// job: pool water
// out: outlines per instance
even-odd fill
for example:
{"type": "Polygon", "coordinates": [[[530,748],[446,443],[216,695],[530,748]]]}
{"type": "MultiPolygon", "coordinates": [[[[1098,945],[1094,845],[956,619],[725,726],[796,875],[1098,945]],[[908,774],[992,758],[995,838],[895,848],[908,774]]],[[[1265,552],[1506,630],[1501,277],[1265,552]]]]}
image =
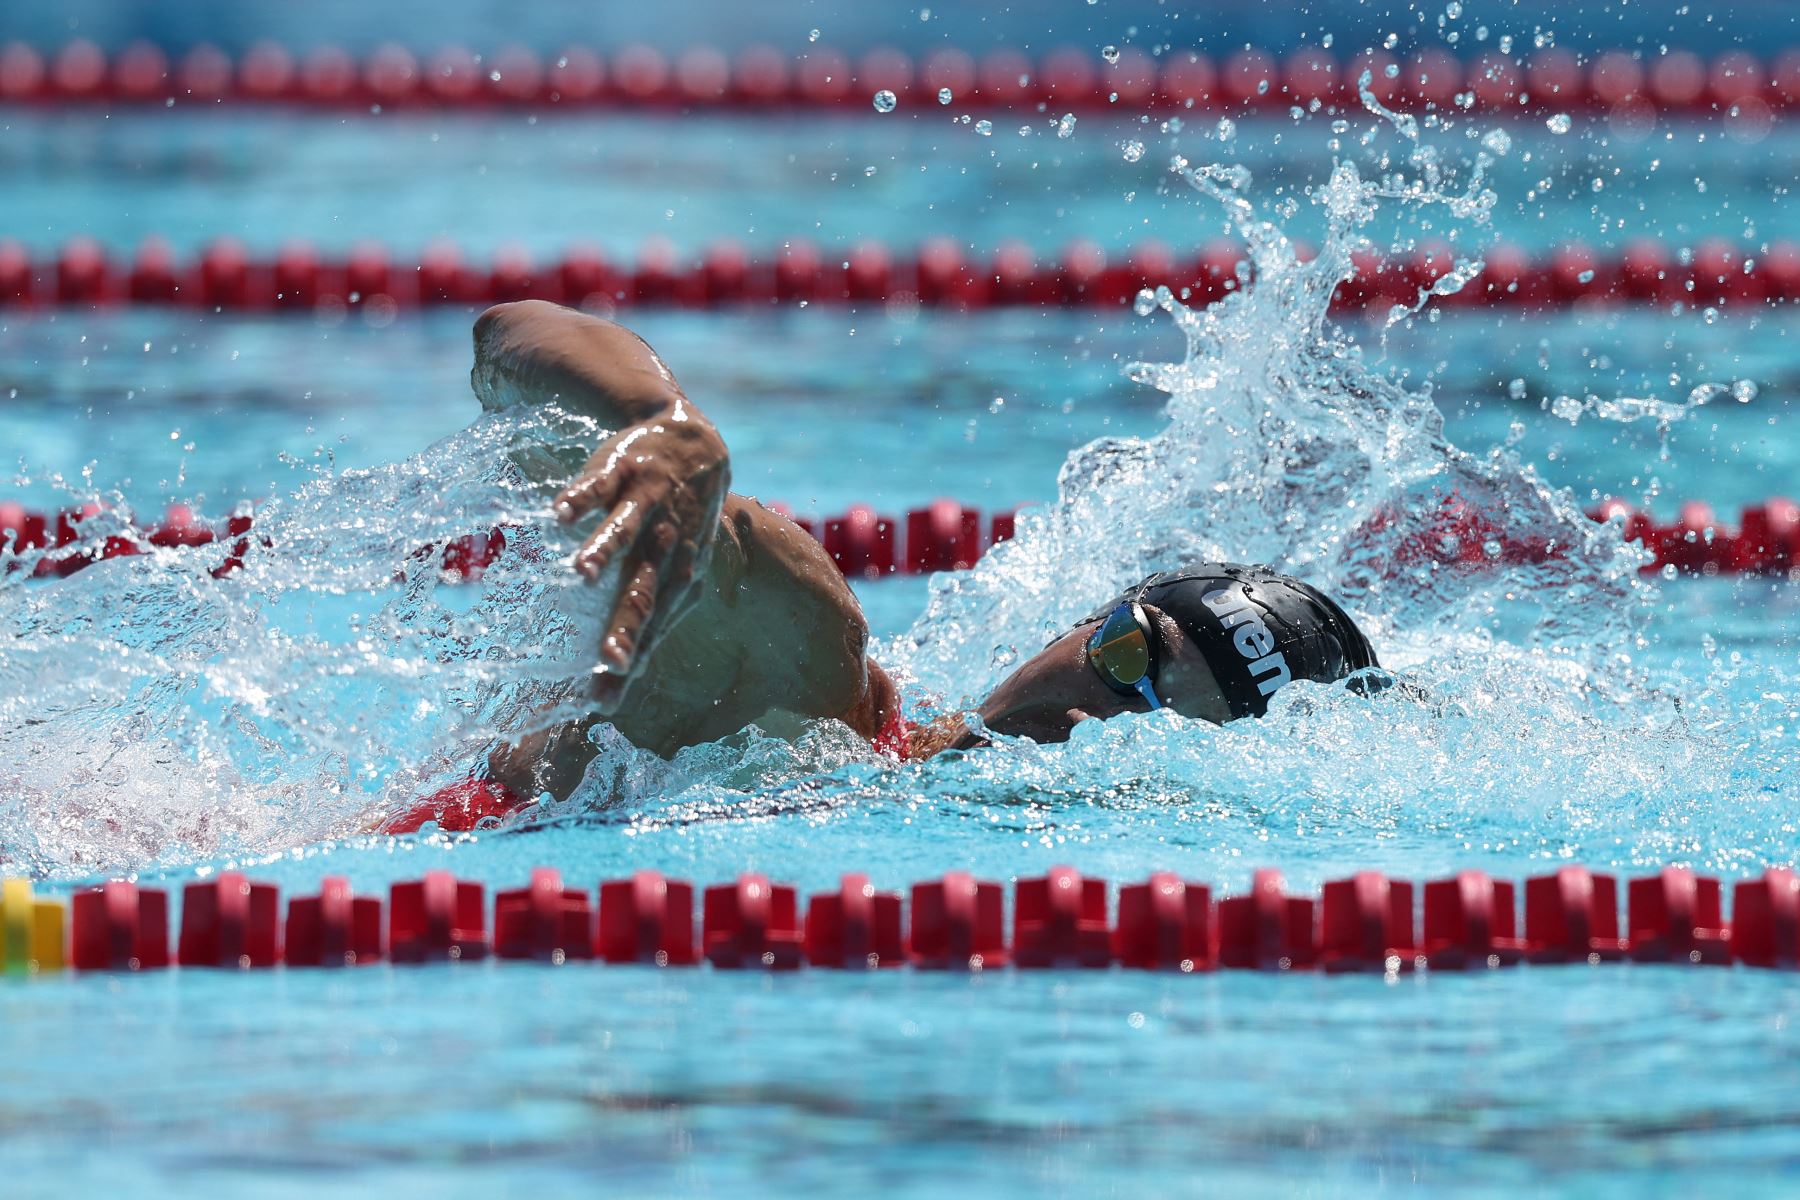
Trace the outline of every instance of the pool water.
{"type": "MultiPolygon", "coordinates": [[[[765,252],[797,237],[835,248],[868,239],[901,249],[946,233],[982,253],[1009,239],[1050,255],[1077,238],[1117,250],[1146,239],[1194,245],[1229,233],[1218,212],[1171,189],[1150,161],[1126,162],[1121,147],[1131,139],[1197,158],[1224,156],[1253,170],[1265,195],[1293,194],[1351,138],[1323,119],[1301,124],[1263,116],[1221,126],[1210,114],[1160,114],[1148,123],[1102,114],[1079,116],[1074,137],[1057,137],[1058,113],[998,115],[987,137],[959,118],[983,113],[954,104],[873,116],[689,118],[640,114],[355,114],[333,121],[282,112],[76,115],[14,122],[0,145],[0,204],[15,216],[8,235],[47,251],[83,233],[122,253],[153,234],[185,253],[223,236],[268,255],[293,238],[340,250],[367,239],[402,257],[444,238],[481,260],[507,246],[549,261],[578,243],[629,259],[650,238],[690,255],[723,238],[765,252]]],[[[1617,132],[1601,117],[1586,118],[1562,136],[1535,119],[1504,124],[1514,148],[1493,165],[1490,181],[1501,199],[1495,228],[1506,241],[1537,252],[1573,240],[1604,249],[1649,236],[1680,245],[1714,237],[1748,245],[1800,236],[1789,170],[1800,141],[1790,121],[1759,125],[1675,117],[1642,131],[1617,132]]],[[[1292,225],[1296,236],[1318,238],[1317,214],[1303,208],[1292,225]]]]}
{"type": "MultiPolygon", "coordinates": [[[[991,511],[1036,502],[1021,541],[968,577],[859,585],[881,652],[915,676],[914,704],[960,701],[1155,555],[1219,545],[1306,562],[1345,593],[1428,698],[1361,703],[1326,689],[1290,688],[1268,721],[1218,730],[1156,714],[1085,726],[1067,747],[1012,746],[919,764],[886,765],[828,726],[792,746],[748,733],[662,762],[610,745],[584,796],[519,829],[379,839],[355,833],[392,779],[486,731],[572,652],[584,606],[521,554],[465,590],[388,579],[411,545],[498,512],[529,525],[528,496],[488,501],[515,428],[478,414],[467,387],[469,313],[404,314],[389,324],[141,312],[0,314],[0,440],[21,463],[10,494],[44,507],[96,493],[149,512],[178,497],[215,512],[256,499],[276,543],[217,584],[185,556],[107,563],[50,585],[0,579],[13,644],[0,646],[0,863],[62,889],[119,871],[171,886],[230,865],[298,894],[330,872],[371,893],[437,866],[502,887],[547,864],[581,887],[642,867],[710,883],[752,868],[811,892],[856,869],[894,890],[955,868],[1006,881],[1064,862],[1120,883],[1166,867],[1235,891],[1267,864],[1304,890],[1366,866],[1420,879],[1471,866],[1518,878],[1573,860],[1632,874],[1675,861],[1735,878],[1796,857],[1800,592],[1767,578],[1645,581],[1575,513],[1598,494],[1734,508],[1796,487],[1791,311],[1450,314],[1352,327],[1363,357],[1310,351],[1304,301],[1273,302],[1312,276],[1268,258],[1260,295],[1187,343],[1171,314],[1011,312],[959,315],[810,310],[633,316],[732,443],[737,489],[820,513],[867,501],[892,512],[944,494],[991,511]],[[1464,573],[1403,561],[1366,518],[1450,489],[1490,503],[1507,534],[1548,529],[1570,548],[1553,563],[1464,573]],[[1555,418],[1545,399],[1653,395],[1678,404],[1703,382],[1758,385],[1660,422],[1555,418]],[[561,597],[574,631],[509,642],[561,597]],[[1186,365],[1145,386],[1122,371],[1133,360],[1186,365]]],[[[1789,1191],[1800,1165],[1791,977],[1739,969],[1555,968],[1399,979],[1039,972],[752,975],[493,963],[446,968],[45,977],[0,988],[0,1130],[19,1192],[420,1188],[458,1196],[606,1185],[632,1194],[1301,1192],[1360,1193],[1379,1187],[1615,1194],[1789,1191]]],[[[309,194],[267,148],[278,122],[152,123],[121,132],[92,119],[69,139],[62,119],[15,123],[1,154],[24,170],[45,246],[69,234],[334,238],[347,213],[398,248],[444,232],[470,245],[594,236],[628,247],[668,225],[684,246],[717,237],[915,238],[952,223],[969,237],[1180,241],[1223,231],[1218,205],[1146,169],[1134,200],[1107,130],[1067,151],[1056,182],[908,127],[866,177],[860,125],[706,127],[514,129],[512,173],[462,207],[429,171],[501,161],[492,126],[445,120],[448,148],[417,129],[419,171],[383,180],[388,204],[361,209],[387,143],[356,126],[322,133],[308,151],[349,165],[309,194]],[[592,228],[615,201],[572,178],[522,185],[587,137],[629,178],[616,225],[592,228]],[[794,144],[856,166],[846,201],[801,220],[824,161],[784,163],[772,148],[794,144]],[[632,209],[684,153],[697,165],[673,217],[632,209]],[[237,173],[254,212],[190,181],[202,151],[237,173]],[[150,147],[151,172],[127,205],[95,188],[150,147]],[[968,186],[912,192],[920,163],[968,186]]],[[[1534,173],[1503,159],[1492,233],[1531,244],[1639,233],[1785,237],[1784,126],[1750,151],[1679,139],[1692,164],[1642,175],[1616,211],[1579,171],[1540,206],[1507,189],[1534,173]]],[[[1323,131],[1245,127],[1234,139],[1267,187],[1330,174],[1323,131]]],[[[1571,166],[1600,148],[1520,131],[1519,142],[1571,166]]],[[[1318,238],[1325,216],[1306,208],[1293,231],[1318,238]]]]}

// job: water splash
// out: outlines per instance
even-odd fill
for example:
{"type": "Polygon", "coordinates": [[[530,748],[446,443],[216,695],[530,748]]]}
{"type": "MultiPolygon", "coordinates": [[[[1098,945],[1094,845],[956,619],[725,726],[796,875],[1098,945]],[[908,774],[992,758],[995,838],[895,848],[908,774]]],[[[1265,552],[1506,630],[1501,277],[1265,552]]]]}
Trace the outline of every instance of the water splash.
{"type": "MultiPolygon", "coordinates": [[[[997,681],[1011,662],[995,645],[1040,646],[1102,600],[1149,572],[1204,558],[1276,563],[1340,596],[1365,623],[1393,665],[1424,664],[1435,646],[1493,646],[1499,625],[1526,625],[1509,650],[1536,656],[1544,668],[1600,679],[1614,675],[1632,646],[1643,605],[1638,553],[1592,523],[1510,452],[1473,455],[1448,442],[1428,386],[1409,389],[1369,362],[1352,331],[1329,320],[1331,298],[1370,247],[1366,231],[1386,206],[1438,212],[1480,236],[1495,199],[1481,179],[1490,159],[1480,153],[1459,181],[1410,120],[1364,98],[1408,143],[1411,169],[1364,179],[1355,163],[1341,160],[1311,198],[1324,210],[1326,233],[1317,255],[1305,260],[1282,225],[1262,214],[1249,196],[1251,177],[1241,166],[1173,162],[1175,173],[1223,207],[1248,251],[1234,288],[1221,303],[1194,308],[1163,287],[1139,305],[1166,311],[1187,338],[1181,363],[1134,364],[1130,378],[1169,394],[1166,429],[1152,437],[1102,439],[1074,453],[1062,470],[1055,504],[1022,513],[1017,539],[1000,547],[972,572],[935,579],[928,610],[893,652],[926,688],[972,699],[997,681]]],[[[1389,324],[1462,287],[1481,265],[1470,255],[1389,318],[1389,324]]]]}
{"type": "MultiPolygon", "coordinates": [[[[399,463],[372,470],[318,470],[313,479],[260,507],[238,571],[214,578],[232,544],[162,549],[98,564],[50,587],[27,581],[43,550],[20,556],[17,570],[0,574],[0,608],[10,635],[0,654],[0,866],[42,873],[96,873],[174,858],[254,853],[356,831],[428,788],[462,773],[493,736],[574,715],[598,638],[603,590],[579,586],[560,561],[567,549],[548,509],[548,488],[527,484],[514,459],[535,459],[532,470],[565,480],[599,436],[590,421],[549,408],[484,415],[470,427],[399,463]],[[477,587],[457,586],[439,567],[446,542],[499,527],[507,546],[477,587]]],[[[96,546],[130,521],[123,504],[83,525],[83,545],[96,546]]]]}
{"type": "MultiPolygon", "coordinates": [[[[1384,661],[1421,685],[1416,693],[1371,700],[1304,683],[1282,690],[1266,718],[1215,728],[1162,712],[1083,724],[1066,746],[1028,746],[927,768],[921,790],[950,797],[1055,796],[1059,802],[1039,827],[1077,841],[1124,795],[1152,810],[1155,838],[1229,861],[1245,849],[1299,863],[1340,862],[1349,846],[1370,859],[1440,871],[1473,853],[1642,865],[1682,858],[1733,868],[1793,853],[1783,806],[1794,795],[1793,757],[1784,740],[1796,679],[1777,662],[1714,664],[1695,676],[1650,649],[1657,592],[1639,576],[1644,557],[1504,447],[1473,454],[1449,441],[1428,384],[1410,387],[1379,368],[1351,329],[1329,319],[1333,292],[1356,276],[1378,219],[1403,218],[1388,251],[1411,251],[1404,219],[1428,212],[1479,248],[1495,198],[1482,181],[1496,138],[1464,169],[1447,164],[1408,115],[1389,112],[1365,92],[1365,104],[1400,137],[1408,169],[1365,174],[1345,160],[1309,196],[1324,211],[1326,235],[1312,259],[1250,199],[1251,175],[1238,165],[1172,163],[1179,177],[1224,208],[1248,252],[1224,301],[1195,308],[1165,287],[1139,297],[1139,313],[1166,312],[1187,339],[1181,362],[1132,364],[1129,377],[1168,395],[1165,428],[1150,438],[1102,438],[1069,456],[1053,503],[1021,513],[1017,534],[970,571],[934,578],[926,613],[885,651],[919,689],[971,704],[1025,656],[1142,575],[1196,559],[1272,562],[1335,593],[1371,634],[1384,661]]],[[[1481,268],[1472,248],[1439,281],[1374,328],[1382,330],[1462,288],[1481,268]]],[[[1623,400],[1590,410],[1605,419],[1672,414],[1623,400]]]]}
{"type": "MultiPolygon", "coordinates": [[[[1384,217],[1431,212],[1470,235],[1455,269],[1385,321],[1406,320],[1471,277],[1493,198],[1482,183],[1485,159],[1448,165],[1406,115],[1377,113],[1400,138],[1404,170],[1339,161],[1310,197],[1326,214],[1326,237],[1312,258],[1251,200],[1251,175],[1236,165],[1176,163],[1179,177],[1228,213],[1248,249],[1229,297],[1204,309],[1163,288],[1143,298],[1186,336],[1181,362],[1134,364],[1131,377],[1168,395],[1166,427],[1154,437],[1102,439],[1070,455],[1054,503],[1022,514],[1019,534],[970,572],[936,578],[925,615],[878,654],[922,691],[971,700],[1101,599],[1152,570],[1212,556],[1276,562],[1338,594],[1422,692],[1367,700],[1301,684],[1282,690],[1268,719],[1214,728],[1164,712],[1084,725],[1065,747],[1019,746],[901,766],[876,761],[846,729],[825,723],[792,744],[751,731],[661,761],[601,728],[598,755],[573,799],[535,814],[627,831],[637,852],[829,859],[834,837],[861,854],[879,829],[886,856],[1014,860],[1019,847],[1084,846],[1118,865],[1158,861],[1168,848],[1222,862],[1257,848],[1314,880],[1348,864],[1437,871],[1478,851],[1639,864],[1680,857],[1721,865],[1791,857],[1792,749],[1794,678],[1712,659],[1692,683],[1643,665],[1650,588],[1638,579],[1639,556],[1503,448],[1476,455],[1449,443],[1429,389],[1397,383],[1327,309],[1384,217]],[[759,842],[745,824],[780,820],[780,833],[759,842]]],[[[279,852],[354,833],[465,768],[491,738],[575,715],[599,625],[598,591],[576,586],[543,492],[506,464],[529,455],[533,473],[566,479],[600,431],[548,408],[492,414],[408,460],[371,471],[328,470],[261,507],[243,571],[217,581],[219,546],[172,550],[105,563],[50,587],[0,578],[0,869],[66,878],[279,852]],[[434,546],[500,526],[508,546],[478,587],[444,587],[434,546]]]]}

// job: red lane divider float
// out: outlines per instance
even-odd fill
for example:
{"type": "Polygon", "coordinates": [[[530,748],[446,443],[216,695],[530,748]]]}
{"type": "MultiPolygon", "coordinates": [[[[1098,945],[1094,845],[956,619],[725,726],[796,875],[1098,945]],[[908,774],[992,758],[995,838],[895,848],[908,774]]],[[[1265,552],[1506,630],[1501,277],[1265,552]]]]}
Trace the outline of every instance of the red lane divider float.
{"type": "Polygon", "coordinates": [[[902,900],[898,894],[876,891],[866,875],[853,873],[844,875],[837,891],[814,895],[809,906],[804,930],[805,960],[813,965],[848,968],[863,967],[897,967],[905,961],[902,900]]]}
{"type": "Polygon", "coordinates": [[[67,960],[76,970],[128,970],[159,969],[169,965],[167,892],[157,889],[141,888],[128,881],[112,881],[99,888],[74,894],[71,901],[71,930],[67,960]]]}
{"type": "Polygon", "coordinates": [[[216,47],[201,45],[176,56],[142,41],[111,55],[81,39],[46,53],[17,41],[0,48],[0,103],[180,106],[267,103],[328,110],[487,109],[498,107],[769,111],[817,109],[873,112],[876,91],[893,91],[898,105],[949,114],[970,106],[1138,111],[1146,107],[1206,111],[1270,111],[1329,106],[1360,109],[1357,85],[1366,71],[1370,89],[1387,104],[1489,112],[1588,111],[1642,115],[1715,113],[1760,122],[1800,102],[1800,53],[1788,49],[1768,59],[1737,50],[1706,59],[1688,51],[1612,50],[1586,56],[1553,47],[1526,58],[1489,52],[1463,59],[1433,48],[1404,59],[1373,48],[1342,58],[1309,46],[1285,54],[1249,47],[1219,56],[1177,48],[1156,57],[1128,45],[1109,60],[1069,47],[1036,58],[1008,49],[980,56],[945,48],[917,60],[893,49],[876,49],[853,60],[833,48],[811,45],[801,51],[752,46],[732,55],[702,45],[670,57],[646,45],[627,46],[610,55],[578,45],[545,56],[515,46],[488,55],[453,46],[423,55],[389,44],[359,59],[338,48],[322,47],[298,56],[274,44],[258,44],[235,61],[216,47]],[[953,107],[938,100],[947,87],[953,107]]]}
{"type": "MultiPolygon", "coordinates": [[[[1418,886],[1370,870],[1327,883],[1318,896],[1291,894],[1278,871],[1257,870],[1247,892],[1214,899],[1211,887],[1164,872],[1119,889],[1116,910],[1108,883],[1059,865],[1041,878],[1019,878],[1012,891],[1012,936],[1006,938],[1004,885],[957,872],[913,885],[909,903],[855,873],[803,903],[795,888],[754,873],[706,889],[696,937],[693,885],[646,871],[590,889],[569,886],[555,869],[536,868],[526,887],[495,893],[490,931],[484,886],[438,870],[389,890],[386,956],[396,964],[499,957],[559,964],[580,960],[728,969],[883,968],[908,964],[926,970],[1126,967],[1187,972],[1221,969],[1348,972],[1493,969],[1523,963],[1631,962],[1800,967],[1800,878],[1783,867],[1734,883],[1728,922],[1722,882],[1676,865],[1628,882],[1623,924],[1616,877],[1572,865],[1525,881],[1522,927],[1515,884],[1472,869],[1418,886]]],[[[366,965],[383,958],[381,899],[353,896],[343,879],[324,879],[320,895],[293,899],[283,925],[276,888],[229,872],[185,887],[176,966],[242,968],[366,965]]],[[[67,959],[77,971],[152,970],[169,966],[167,893],[115,881],[73,896],[67,959]]],[[[37,963],[55,962],[65,935],[61,902],[32,899],[27,883],[7,881],[7,907],[51,914],[55,942],[39,945],[37,963]]]]}
{"type": "Polygon", "coordinates": [[[481,883],[459,881],[445,871],[429,872],[423,880],[393,885],[390,896],[387,955],[395,962],[416,962],[484,958],[489,947],[485,910],[485,889],[481,883]]]}
{"type": "MultiPolygon", "coordinates": [[[[1016,513],[983,514],[950,500],[940,500],[897,519],[861,505],[823,521],[771,504],[819,541],[847,577],[873,579],[895,574],[922,574],[968,568],[989,549],[1014,535],[1016,513]]],[[[1643,570],[1707,575],[1762,574],[1788,578],[1800,570],[1800,506],[1785,498],[1743,508],[1738,527],[1726,526],[1701,502],[1686,502],[1675,521],[1664,524],[1618,500],[1608,500],[1587,512],[1596,521],[1619,520],[1624,538],[1645,544],[1655,556],[1643,570]]],[[[0,504],[0,571],[11,568],[21,552],[42,552],[32,571],[39,577],[62,577],[106,559],[142,554],[152,547],[221,545],[221,559],[211,572],[220,577],[242,566],[254,518],[242,511],[216,527],[198,519],[187,505],[172,505],[161,524],[144,528],[129,525],[103,539],[83,538],[80,525],[105,512],[98,504],[49,515],[10,504],[0,504]]],[[[1555,552],[1546,544],[1505,537],[1451,497],[1442,506],[1430,536],[1412,536],[1394,553],[1403,562],[1431,555],[1473,567],[1543,560],[1555,552]],[[1501,541],[1499,555],[1490,553],[1494,541],[1501,541]]],[[[414,558],[435,565],[451,581],[475,580],[505,550],[506,535],[498,529],[419,550],[414,558]]],[[[465,785],[455,800],[471,821],[504,811],[479,781],[465,785]]]]}
{"type": "Polygon", "coordinates": [[[801,964],[804,940],[798,899],[794,887],[770,883],[762,874],[748,873],[732,883],[705,888],[703,904],[702,943],[706,959],[716,967],[728,969],[763,967],[792,970],[801,964]]]}
{"type": "MultiPolygon", "coordinates": [[[[101,560],[148,553],[153,548],[192,547],[220,544],[223,552],[212,573],[220,577],[242,566],[249,544],[247,538],[253,519],[248,511],[240,511],[220,522],[202,521],[187,504],[170,505],[161,523],[145,528],[127,525],[99,540],[86,538],[80,526],[105,514],[104,506],[93,503],[51,514],[33,512],[13,502],[0,503],[0,570],[14,569],[13,557],[26,552],[45,552],[33,569],[38,577],[63,577],[101,560]]],[[[487,543],[483,538],[468,539],[470,555],[487,543]]],[[[446,553],[447,569],[455,568],[451,553],[446,553]]]]}
{"type": "Polygon", "coordinates": [[[1663,525],[1620,500],[1609,499],[1587,513],[1599,521],[1620,520],[1625,539],[1643,543],[1656,555],[1645,571],[1662,571],[1669,567],[1686,574],[1734,574],[1757,573],[1791,577],[1800,566],[1800,508],[1794,501],[1778,496],[1761,505],[1744,507],[1737,529],[1720,522],[1709,505],[1695,500],[1682,504],[1677,520],[1663,525]]]}
{"type": "Polygon", "coordinates": [[[321,879],[319,896],[295,897],[290,903],[286,928],[285,961],[294,966],[356,965],[377,962],[382,956],[382,903],[378,898],[354,896],[348,881],[339,876],[321,879]]]}
{"type": "Polygon", "coordinates": [[[274,965],[281,960],[278,890],[270,885],[249,882],[240,872],[225,872],[212,881],[190,883],[184,888],[177,962],[184,967],[248,968],[274,965]]]}
{"type": "Polygon", "coordinates": [[[593,914],[587,892],[563,887],[559,872],[551,868],[536,868],[527,888],[496,893],[494,912],[494,952],[501,958],[528,958],[555,963],[594,956],[593,914]]]}
{"type": "Polygon", "coordinates": [[[637,871],[628,879],[602,883],[599,890],[599,913],[596,957],[610,963],[642,962],[663,966],[693,966],[698,960],[693,934],[693,885],[685,881],[669,880],[654,871],[637,871]]]}
{"type": "MultiPolygon", "coordinates": [[[[1058,254],[1041,254],[1014,242],[984,257],[947,238],[932,239],[913,253],[870,243],[829,251],[797,238],[773,256],[754,258],[735,241],[716,244],[695,259],[681,259],[665,241],[651,240],[632,262],[611,259],[595,248],[573,247],[558,261],[535,263],[522,249],[504,249],[485,265],[467,262],[453,244],[430,245],[414,260],[367,243],[335,258],[297,242],[268,258],[255,258],[236,240],[216,241],[191,260],[178,260],[166,242],[152,237],[126,262],[85,236],[69,242],[57,256],[36,258],[17,241],[0,240],[0,308],[136,305],[178,306],[209,311],[381,311],[427,306],[472,307],[533,297],[608,312],[622,306],[704,309],[745,305],[868,304],[965,310],[1017,306],[1104,307],[1132,303],[1144,289],[1167,285],[1191,305],[1211,304],[1239,287],[1240,246],[1225,240],[1180,253],[1154,241],[1112,254],[1092,242],[1075,242],[1058,254]]],[[[1482,273],[1441,305],[1533,310],[1575,305],[1757,305],[1800,300],[1800,243],[1781,241],[1750,247],[1715,238],[1684,247],[1643,239],[1610,254],[1571,242],[1541,256],[1506,244],[1487,249],[1482,273]]],[[[1359,255],[1356,276],[1339,288],[1333,302],[1339,312],[1386,312],[1395,305],[1409,305],[1453,268],[1455,255],[1440,245],[1400,259],[1359,255]]]]}

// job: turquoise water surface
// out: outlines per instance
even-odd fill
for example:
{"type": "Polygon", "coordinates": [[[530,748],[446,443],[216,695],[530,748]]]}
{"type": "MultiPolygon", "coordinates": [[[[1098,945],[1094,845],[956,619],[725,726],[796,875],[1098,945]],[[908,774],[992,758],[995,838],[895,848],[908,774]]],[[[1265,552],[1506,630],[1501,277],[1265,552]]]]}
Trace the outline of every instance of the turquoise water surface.
{"type": "MultiPolygon", "coordinates": [[[[469,312],[407,314],[379,323],[127,311],[0,313],[0,437],[10,496],[44,508],[96,496],[152,514],[176,498],[216,513],[255,500],[272,539],[237,577],[213,582],[196,554],[111,562],[51,584],[0,575],[0,867],[55,893],[119,873],[168,888],[228,866],[301,894],[330,872],[371,893],[438,866],[501,888],[548,864],[578,887],[644,867],[707,883],[753,869],[812,892],[857,869],[893,890],[956,868],[1007,882],[1064,862],[1119,884],[1167,867],[1233,892],[1270,864],[1304,890],[1365,867],[1423,880],[1469,866],[1518,878],[1574,861],[1633,875],[1676,861],[1735,880],[1800,853],[1800,591],[1774,579],[1637,580],[1636,563],[1588,530],[1576,510],[1609,492],[1660,510],[1700,497],[1724,511],[1800,489],[1791,311],[1454,312],[1329,336],[1277,237],[1260,250],[1261,291],[1213,324],[1178,313],[790,311],[630,316],[727,436],[737,489],[818,513],[865,501],[894,512],[945,494],[992,512],[1031,502],[1042,523],[967,577],[858,584],[881,657],[912,675],[911,704],[960,703],[1131,574],[1185,552],[1280,557],[1339,588],[1422,699],[1293,687],[1266,721],[1216,728],[1159,713],[1085,725],[1066,747],[1015,745],[895,766],[828,725],[792,745],[748,733],[662,761],[610,743],[581,795],[512,830],[394,839],[357,833],[421,778],[454,771],[574,657],[589,597],[521,549],[468,589],[391,576],[423,541],[504,520],[555,547],[502,469],[519,429],[478,415],[467,385],[469,312]],[[1567,548],[1552,564],[1460,570],[1410,559],[1367,520],[1454,490],[1482,505],[1508,537],[1549,531],[1567,548]],[[1638,420],[1554,416],[1556,398],[1661,399],[1638,420]]],[[[1360,1194],[1379,1188],[1592,1194],[1791,1193],[1800,1175],[1793,976],[1742,969],[1554,968],[1399,978],[1043,972],[762,975],[487,963],[439,967],[0,979],[0,1156],[11,1195],[163,1191],[716,1194],[1360,1194]]],[[[1196,240],[1228,231],[1219,204],[1117,152],[1126,130],[1083,119],[1080,137],[861,124],[353,122],[89,116],[12,120],[0,138],[8,232],[41,249],[83,232],[123,248],[153,230],[188,248],[227,232],[265,248],[297,235],[336,247],[372,235],[400,251],[445,234],[472,248],[598,242],[890,238],[1196,240]]],[[[1431,207],[1412,230],[1525,241],[1790,237],[1791,129],[1749,145],[1681,127],[1661,154],[1527,128],[1495,166],[1492,223],[1431,207]]],[[[1249,165],[1271,210],[1311,186],[1287,228],[1317,239],[1354,196],[1326,124],[1191,131],[1181,151],[1249,165]]]]}

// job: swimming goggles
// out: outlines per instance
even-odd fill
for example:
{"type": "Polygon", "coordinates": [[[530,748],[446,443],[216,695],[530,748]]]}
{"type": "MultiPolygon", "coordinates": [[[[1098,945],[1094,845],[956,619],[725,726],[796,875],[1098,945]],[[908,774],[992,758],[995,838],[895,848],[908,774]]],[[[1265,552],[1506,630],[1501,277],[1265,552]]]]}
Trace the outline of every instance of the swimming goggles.
{"type": "Polygon", "coordinates": [[[1141,606],[1135,602],[1127,601],[1118,605],[1093,633],[1087,644],[1086,653],[1089,664],[1110,689],[1124,695],[1141,694],[1153,710],[1163,707],[1152,686],[1151,679],[1156,672],[1155,637],[1141,606]]]}

